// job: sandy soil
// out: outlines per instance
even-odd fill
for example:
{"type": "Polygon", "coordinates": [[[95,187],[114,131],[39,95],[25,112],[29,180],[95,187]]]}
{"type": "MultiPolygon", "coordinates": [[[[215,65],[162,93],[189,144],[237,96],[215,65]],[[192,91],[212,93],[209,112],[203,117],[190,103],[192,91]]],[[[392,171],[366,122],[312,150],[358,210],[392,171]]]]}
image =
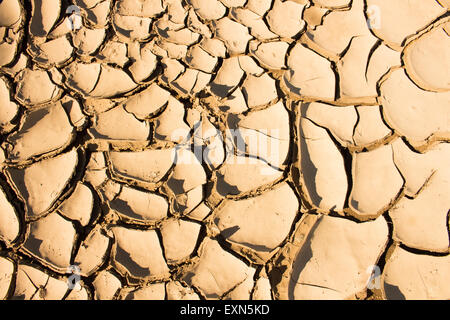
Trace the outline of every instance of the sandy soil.
{"type": "Polygon", "coordinates": [[[450,299],[449,213],[450,209],[450,1],[444,0],[76,0],[0,0],[0,299],[450,299]]]}

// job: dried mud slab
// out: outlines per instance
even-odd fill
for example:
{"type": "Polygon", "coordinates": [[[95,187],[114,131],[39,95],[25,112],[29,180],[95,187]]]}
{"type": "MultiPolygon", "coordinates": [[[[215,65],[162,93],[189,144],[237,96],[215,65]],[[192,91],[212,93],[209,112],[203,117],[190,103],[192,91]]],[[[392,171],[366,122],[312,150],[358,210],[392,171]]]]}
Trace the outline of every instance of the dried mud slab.
{"type": "Polygon", "coordinates": [[[263,193],[261,195],[241,200],[226,200],[213,215],[213,220],[220,232],[220,235],[232,244],[237,246],[237,249],[245,254],[247,250],[250,257],[254,256],[257,261],[267,261],[271,253],[279,246],[288,235],[299,206],[295,194],[288,184],[282,183],[271,190],[263,193]]]}
{"type": "Polygon", "coordinates": [[[450,29],[450,23],[447,21],[419,37],[408,44],[404,51],[404,56],[405,68],[408,74],[418,86],[425,90],[438,92],[450,90],[450,80],[448,75],[444,70],[448,69],[449,45],[450,38],[446,30],[450,29]]]}
{"type": "Polygon", "coordinates": [[[6,258],[2,257],[0,257],[0,297],[3,301],[4,300],[6,299],[11,286],[13,275],[15,271],[15,267],[14,263],[10,260],[6,258]]]}
{"type": "Polygon", "coordinates": [[[123,186],[120,192],[113,200],[109,202],[109,206],[116,212],[126,221],[133,221],[134,223],[149,224],[153,224],[167,216],[168,206],[166,199],[159,195],[138,190],[125,186],[123,186]]]}
{"type": "Polygon", "coordinates": [[[47,71],[39,70],[35,70],[25,69],[17,75],[17,87],[15,97],[22,104],[29,106],[41,104],[54,100],[60,95],[60,89],[52,81],[47,71]]]}
{"type": "Polygon", "coordinates": [[[126,288],[122,289],[121,294],[123,300],[165,300],[165,287],[164,283],[154,283],[156,284],[151,284],[147,286],[139,288],[126,288]]]}
{"type": "Polygon", "coordinates": [[[289,69],[285,74],[283,78],[284,83],[288,91],[296,95],[307,99],[328,100],[334,100],[335,98],[336,84],[335,75],[331,67],[331,63],[326,59],[317,53],[298,43],[291,51],[288,57],[288,65],[289,69]]]}
{"type": "Polygon", "coordinates": [[[338,58],[347,47],[354,37],[364,36],[370,34],[366,17],[364,12],[365,4],[365,0],[353,0],[349,10],[333,10],[325,14],[321,18],[321,23],[314,28],[308,29],[302,36],[304,42],[305,42],[321,55],[334,60],[338,58]]]}
{"type": "Polygon", "coordinates": [[[54,0],[47,2],[36,0],[32,1],[32,11],[31,20],[30,24],[29,29],[30,34],[36,37],[45,37],[49,33],[51,29],[57,21],[60,13],[61,7],[61,1],[57,0],[54,0]]]}
{"type": "Polygon", "coordinates": [[[450,245],[450,159],[449,0],[151,0],[30,0],[0,0],[0,299],[62,300],[127,300],[418,299],[450,299],[448,280],[450,245]]]}
{"type": "Polygon", "coordinates": [[[8,136],[6,148],[9,160],[15,162],[23,162],[31,158],[37,158],[46,154],[53,154],[63,149],[70,144],[74,136],[74,128],[71,124],[68,116],[60,102],[49,106],[35,110],[31,110],[24,115],[24,120],[16,132],[8,136]]]}
{"type": "Polygon", "coordinates": [[[67,85],[74,90],[85,96],[96,98],[108,98],[133,90],[137,85],[123,70],[114,68],[107,65],[96,63],[89,64],[73,63],[63,69],[63,72],[67,78],[67,85]]]}
{"type": "Polygon", "coordinates": [[[62,202],[58,208],[58,212],[64,217],[73,221],[77,221],[83,226],[89,225],[88,224],[91,219],[91,216],[94,209],[94,196],[92,191],[90,187],[83,183],[79,182],[75,187],[72,194],[62,202]]]}
{"type": "Polygon", "coordinates": [[[132,143],[146,145],[146,138],[147,140],[150,132],[150,127],[148,123],[137,119],[133,114],[126,111],[123,106],[118,106],[97,115],[94,119],[94,123],[92,127],[88,129],[89,134],[97,145],[103,146],[101,141],[104,141],[114,146],[125,147],[134,144],[132,143]]]}
{"type": "Polygon", "coordinates": [[[439,285],[439,283],[444,283],[448,281],[449,273],[449,256],[432,256],[412,253],[397,246],[392,251],[388,259],[382,276],[384,293],[387,299],[397,300],[414,299],[412,300],[423,299],[429,300],[440,299],[445,299],[449,296],[448,287],[439,285]],[[405,269],[405,265],[410,266],[405,269]]]}
{"type": "Polygon", "coordinates": [[[217,177],[216,184],[215,186],[218,193],[223,196],[228,196],[239,195],[247,193],[274,182],[282,177],[282,171],[279,170],[272,167],[263,161],[255,158],[240,156],[234,156],[230,155],[216,173],[217,177]],[[248,179],[247,175],[254,177],[253,179],[248,179]]]}
{"type": "Polygon", "coordinates": [[[450,247],[449,238],[448,217],[449,201],[446,191],[448,188],[450,172],[447,165],[442,162],[449,158],[448,151],[449,153],[448,144],[444,143],[437,145],[426,153],[422,154],[415,154],[411,151],[400,141],[396,141],[394,150],[396,162],[406,178],[406,193],[410,197],[403,197],[389,212],[393,222],[394,226],[393,238],[411,248],[435,252],[447,253],[450,247]],[[405,159],[412,156],[416,159],[416,170],[419,171],[411,175],[410,167],[406,167],[405,159]],[[423,212],[428,212],[424,216],[423,212]]]}
{"type": "Polygon", "coordinates": [[[7,197],[3,189],[0,188],[0,209],[2,213],[0,217],[0,239],[7,244],[11,243],[18,237],[20,229],[20,222],[15,208],[10,202],[7,197]]]}
{"type": "Polygon", "coordinates": [[[416,152],[401,139],[397,139],[393,141],[392,146],[394,154],[394,161],[398,169],[406,180],[405,185],[405,194],[411,198],[413,198],[423,189],[424,189],[429,179],[436,173],[440,171],[447,172],[448,167],[447,164],[448,154],[450,145],[447,143],[441,143],[433,145],[429,150],[423,153],[416,152]]]}
{"type": "Polygon", "coordinates": [[[437,18],[447,12],[447,8],[437,1],[423,1],[417,0],[404,2],[406,1],[397,0],[387,3],[381,0],[367,0],[367,5],[378,8],[380,17],[380,26],[372,31],[376,34],[375,35],[393,47],[398,47],[403,46],[404,42],[409,36],[413,35],[433,22],[437,18]],[[403,18],[399,18],[400,13],[403,18]]]}
{"type": "Polygon", "coordinates": [[[230,133],[227,137],[227,146],[230,153],[234,152],[235,149],[238,154],[244,154],[253,157],[257,157],[268,163],[271,167],[282,169],[285,167],[289,149],[290,134],[289,125],[289,115],[282,101],[280,101],[264,109],[255,111],[241,116],[229,115],[227,120],[230,133]]]}
{"type": "Polygon", "coordinates": [[[123,104],[124,109],[129,113],[131,113],[140,120],[143,120],[150,117],[164,106],[168,101],[170,94],[169,92],[154,84],[145,90],[131,97],[125,102],[123,104]]]}
{"type": "Polygon", "coordinates": [[[114,245],[112,257],[114,265],[125,277],[132,279],[146,279],[167,277],[169,270],[165,261],[157,234],[154,230],[150,230],[146,231],[130,229],[122,227],[113,227],[111,230],[114,235],[115,245],[114,245]]]}
{"type": "Polygon", "coordinates": [[[183,286],[179,281],[171,281],[166,284],[167,301],[168,300],[200,300],[200,298],[197,293],[195,293],[193,289],[188,287],[183,286]]]}
{"type": "Polygon", "coordinates": [[[252,300],[272,300],[272,298],[271,287],[270,282],[266,275],[258,278],[255,282],[255,284],[252,295],[252,300]]]}
{"type": "Polygon", "coordinates": [[[305,6],[300,3],[298,3],[291,1],[284,2],[277,0],[275,0],[273,6],[266,16],[267,22],[270,29],[280,37],[291,38],[300,33],[305,25],[305,23],[302,19],[303,10],[305,6]]]}
{"type": "Polygon", "coordinates": [[[111,152],[109,156],[111,164],[111,171],[119,177],[145,183],[156,183],[160,181],[165,174],[169,171],[172,166],[175,156],[172,149],[163,149],[159,150],[149,150],[138,152],[111,152]]]}
{"type": "Polygon", "coordinates": [[[78,155],[76,150],[72,150],[67,153],[56,156],[57,157],[42,160],[22,169],[11,167],[4,169],[6,175],[12,186],[19,196],[25,203],[25,213],[27,219],[34,219],[38,218],[47,212],[52,207],[67,185],[74,174],[78,161],[78,155]]]}
{"type": "Polygon", "coordinates": [[[80,275],[89,276],[95,272],[106,260],[108,256],[110,244],[110,239],[106,232],[100,228],[96,227],[89,233],[85,240],[81,243],[77,253],[74,259],[74,261],[78,266],[80,270],[80,275]]]}
{"type": "Polygon", "coordinates": [[[348,189],[348,180],[343,157],[325,129],[316,125],[307,118],[301,117],[299,123],[299,132],[300,136],[299,140],[300,160],[298,164],[300,175],[300,181],[301,189],[310,205],[325,213],[331,210],[339,211],[343,211],[348,189]],[[339,184],[339,188],[334,187],[339,184]]]}
{"type": "Polygon", "coordinates": [[[179,219],[168,219],[161,223],[161,231],[165,255],[166,258],[169,263],[176,263],[186,259],[190,256],[196,247],[201,225],[197,223],[179,219]]]}
{"type": "Polygon", "coordinates": [[[93,284],[95,291],[94,299],[99,300],[112,300],[116,295],[119,290],[122,286],[121,281],[112,273],[108,271],[104,270],[99,272],[98,273],[93,281],[93,284]]]}
{"type": "Polygon", "coordinates": [[[62,279],[55,278],[48,275],[44,272],[34,267],[28,265],[20,264],[17,268],[15,288],[12,298],[14,300],[59,300],[63,298],[68,290],[67,282],[62,279]]]}
{"type": "Polygon", "coordinates": [[[194,264],[186,269],[183,276],[183,280],[188,284],[198,288],[207,299],[215,299],[219,298],[245,281],[247,277],[252,277],[254,272],[242,261],[230,253],[222,249],[218,242],[212,239],[206,238],[201,246],[198,261],[194,264]]]}
{"type": "Polygon", "coordinates": [[[386,141],[391,138],[393,133],[391,129],[386,125],[382,116],[380,106],[357,106],[356,109],[358,116],[358,122],[354,128],[353,139],[354,143],[360,148],[363,147],[370,148],[382,142],[386,141]]]}
{"type": "Polygon", "coordinates": [[[2,3],[0,7],[1,12],[0,19],[0,26],[3,27],[9,27],[16,23],[21,17],[21,6],[19,1],[15,0],[7,0],[2,3]]]}
{"type": "Polygon", "coordinates": [[[72,249],[75,241],[76,233],[75,229],[71,222],[67,221],[55,212],[53,212],[35,222],[30,223],[26,240],[23,245],[24,250],[31,255],[44,264],[57,271],[63,272],[69,267],[72,253],[72,249]]]}
{"type": "Polygon", "coordinates": [[[2,107],[0,110],[0,132],[6,133],[12,130],[16,126],[12,122],[16,116],[19,108],[17,104],[10,100],[10,94],[9,90],[8,83],[6,79],[0,78],[0,99],[2,107]]]}
{"type": "Polygon", "coordinates": [[[353,184],[351,193],[349,197],[349,204],[355,216],[361,219],[370,218],[374,218],[383,213],[394,201],[398,196],[403,186],[404,181],[394,162],[392,146],[386,145],[369,152],[355,153],[352,160],[352,172],[353,184]]]}

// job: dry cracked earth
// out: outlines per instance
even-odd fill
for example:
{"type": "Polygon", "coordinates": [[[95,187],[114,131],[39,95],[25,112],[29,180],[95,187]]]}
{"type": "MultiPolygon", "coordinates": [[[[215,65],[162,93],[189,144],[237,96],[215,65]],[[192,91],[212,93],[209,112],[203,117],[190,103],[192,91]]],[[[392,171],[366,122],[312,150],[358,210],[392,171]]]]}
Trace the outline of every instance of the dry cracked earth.
{"type": "Polygon", "coordinates": [[[450,299],[449,211],[450,205],[450,1],[444,0],[120,0],[2,0],[0,10],[0,299],[450,299]]]}

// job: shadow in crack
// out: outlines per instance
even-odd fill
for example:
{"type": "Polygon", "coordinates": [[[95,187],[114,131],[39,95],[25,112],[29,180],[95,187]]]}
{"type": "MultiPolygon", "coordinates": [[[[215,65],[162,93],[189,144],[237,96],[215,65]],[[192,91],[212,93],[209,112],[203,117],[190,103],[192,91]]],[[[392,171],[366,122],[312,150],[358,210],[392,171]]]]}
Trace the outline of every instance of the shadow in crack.
{"type": "Polygon", "coordinates": [[[117,245],[116,254],[116,261],[125,267],[133,278],[144,278],[150,275],[150,271],[149,268],[140,266],[135,262],[131,259],[130,254],[118,246],[117,245]]]}
{"type": "Polygon", "coordinates": [[[235,86],[230,86],[218,84],[217,84],[213,82],[210,85],[210,89],[212,93],[213,93],[221,98],[225,98],[230,92],[234,87],[235,86]]]}
{"type": "Polygon", "coordinates": [[[233,195],[237,195],[241,192],[240,191],[237,187],[238,186],[228,184],[224,179],[224,175],[217,173],[217,185],[216,183],[217,192],[222,196],[233,195]]]}
{"type": "Polygon", "coordinates": [[[172,177],[167,181],[168,188],[169,187],[176,196],[185,192],[183,187],[185,180],[183,179],[176,179],[172,177]]]}
{"type": "MultiPolygon", "coordinates": [[[[221,231],[220,235],[226,239],[230,237],[234,234],[239,231],[240,227],[236,225],[237,226],[230,227],[225,229],[221,231]]],[[[218,219],[215,219],[215,223],[217,223],[219,222],[218,219]]]]}
{"type": "Polygon", "coordinates": [[[110,208],[115,211],[130,218],[139,219],[143,219],[142,215],[138,214],[137,215],[127,202],[121,199],[117,198],[110,202],[110,208]]]}

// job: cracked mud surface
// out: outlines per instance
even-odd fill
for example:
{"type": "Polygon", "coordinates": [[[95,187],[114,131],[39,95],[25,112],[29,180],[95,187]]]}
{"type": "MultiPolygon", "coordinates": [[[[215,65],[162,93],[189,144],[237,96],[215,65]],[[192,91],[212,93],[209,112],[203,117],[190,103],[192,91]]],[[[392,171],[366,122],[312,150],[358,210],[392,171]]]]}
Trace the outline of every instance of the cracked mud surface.
{"type": "Polygon", "coordinates": [[[450,299],[449,215],[450,211],[450,2],[444,0],[56,0],[2,0],[0,10],[0,299],[450,299]]]}

